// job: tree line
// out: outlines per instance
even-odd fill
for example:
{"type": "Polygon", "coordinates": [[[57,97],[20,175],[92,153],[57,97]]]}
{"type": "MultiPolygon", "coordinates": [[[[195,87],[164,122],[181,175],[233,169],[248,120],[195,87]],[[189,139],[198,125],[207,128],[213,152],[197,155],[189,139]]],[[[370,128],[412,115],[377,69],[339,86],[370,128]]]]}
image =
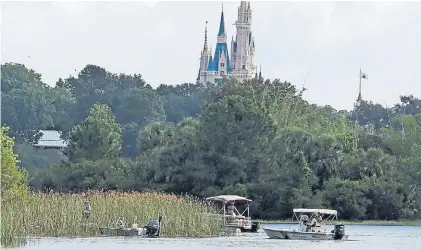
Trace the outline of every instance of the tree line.
{"type": "Polygon", "coordinates": [[[253,217],[264,219],[280,219],[290,217],[293,207],[326,207],[338,210],[342,219],[361,220],[421,219],[421,100],[413,96],[401,96],[399,103],[390,108],[367,101],[359,102],[352,111],[336,110],[330,106],[319,106],[303,100],[303,91],[286,81],[263,79],[255,79],[239,82],[233,79],[225,79],[219,84],[201,84],[161,85],[155,89],[146,83],[141,75],[114,74],[96,65],[88,65],[74,77],[59,79],[53,88],[42,82],[40,74],[20,64],[7,63],[1,66],[1,98],[2,124],[11,127],[7,133],[15,139],[14,150],[18,156],[20,166],[28,172],[30,188],[36,190],[59,190],[63,192],[78,192],[90,189],[119,190],[157,190],[179,194],[186,193],[201,197],[230,193],[250,197],[253,201],[251,207],[253,217]],[[56,129],[62,131],[69,144],[65,150],[34,148],[31,143],[39,139],[39,129],[56,129]]]}

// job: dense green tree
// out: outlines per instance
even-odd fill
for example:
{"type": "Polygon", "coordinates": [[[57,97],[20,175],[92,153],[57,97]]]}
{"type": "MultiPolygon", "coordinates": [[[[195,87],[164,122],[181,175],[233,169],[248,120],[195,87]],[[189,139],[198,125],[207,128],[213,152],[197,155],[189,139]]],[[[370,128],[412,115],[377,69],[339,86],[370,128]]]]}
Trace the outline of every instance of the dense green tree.
{"type": "Polygon", "coordinates": [[[18,165],[17,155],[14,152],[14,142],[13,138],[9,137],[7,134],[10,128],[6,127],[1,127],[0,131],[1,149],[1,196],[2,202],[12,199],[15,197],[23,196],[28,194],[28,188],[27,175],[25,170],[20,168],[18,165]]]}
{"type": "Polygon", "coordinates": [[[121,147],[121,129],[110,109],[107,105],[100,105],[94,104],[89,111],[89,115],[81,124],[77,125],[72,129],[69,140],[69,145],[65,152],[71,162],[76,162],[82,160],[95,160],[105,158],[116,158],[119,154],[121,147]]]}
{"type": "Polygon", "coordinates": [[[52,165],[61,163],[65,158],[62,151],[60,149],[50,148],[37,148],[30,144],[26,143],[15,144],[15,152],[19,155],[20,165],[23,168],[27,170],[30,177],[38,171],[38,170],[47,168],[52,165]]]}
{"type": "Polygon", "coordinates": [[[24,65],[11,63],[8,63],[1,66],[1,103],[2,123],[11,127],[11,132],[18,142],[23,141],[33,141],[38,133],[39,129],[43,129],[54,126],[53,117],[56,108],[52,105],[54,99],[51,95],[51,89],[41,81],[41,75],[32,70],[27,69],[24,65]]]}
{"type": "Polygon", "coordinates": [[[353,220],[360,219],[364,217],[366,212],[367,206],[371,204],[371,201],[365,197],[364,192],[364,186],[358,181],[353,181],[337,179],[331,179],[326,185],[326,188],[323,195],[326,202],[329,207],[333,207],[337,209],[340,217],[344,219],[348,219],[353,220]]]}
{"type": "Polygon", "coordinates": [[[76,112],[72,113],[70,125],[74,126],[86,118],[89,108],[94,104],[106,104],[111,108],[122,128],[122,133],[123,145],[120,153],[124,157],[136,157],[136,139],[139,130],[152,121],[164,121],[166,116],[160,96],[148,85],[145,82],[140,75],[113,74],[98,66],[92,65],[88,65],[78,74],[77,78],[71,77],[64,80],[60,79],[56,87],[66,89],[72,94],[76,101],[75,108],[76,112]]]}
{"type": "Polygon", "coordinates": [[[208,104],[202,113],[201,120],[202,128],[201,133],[203,137],[201,144],[205,152],[207,152],[207,158],[212,161],[210,167],[218,169],[218,173],[215,180],[215,186],[224,187],[234,183],[239,183],[244,184],[250,182],[259,182],[266,162],[264,155],[264,148],[266,148],[276,133],[276,129],[274,122],[268,114],[265,109],[255,105],[253,101],[238,95],[230,95],[215,103],[208,104]],[[226,143],[230,141],[233,143],[226,143]]]}
{"type": "Polygon", "coordinates": [[[183,119],[189,117],[196,117],[200,115],[202,107],[203,106],[207,88],[201,84],[189,84],[185,83],[180,85],[172,86],[174,85],[160,85],[155,91],[160,95],[163,102],[163,106],[167,117],[167,121],[175,123],[179,122],[183,119]]]}
{"type": "Polygon", "coordinates": [[[59,189],[63,191],[81,191],[89,189],[149,189],[177,193],[188,193],[202,197],[230,193],[252,198],[252,217],[275,219],[290,217],[293,207],[327,207],[337,209],[342,219],[371,219],[388,220],[421,218],[421,101],[413,96],[402,96],[399,103],[389,108],[367,101],[361,101],[352,111],[336,110],[332,107],[313,105],[302,98],[305,89],[300,90],[287,81],[260,79],[242,81],[226,78],[219,84],[200,84],[162,85],[155,89],[145,83],[140,75],[115,74],[95,65],[87,65],[77,76],[58,80],[54,88],[42,83],[40,75],[18,64],[4,64],[2,68],[2,105],[3,123],[10,125],[12,134],[20,141],[15,145],[23,166],[31,175],[30,182],[32,189],[59,189]],[[63,131],[70,144],[66,151],[70,161],[66,162],[57,150],[33,148],[29,142],[41,128],[55,128],[63,131]]]}
{"type": "Polygon", "coordinates": [[[60,190],[64,192],[69,191],[74,192],[78,192],[95,189],[100,190],[122,190],[126,191],[132,188],[135,184],[131,178],[132,174],[131,162],[125,159],[119,158],[111,159],[106,158],[93,161],[91,160],[82,160],[71,165],[71,167],[60,165],[54,165],[47,169],[42,169],[36,173],[35,177],[31,179],[30,185],[34,188],[44,190],[60,190]]]}

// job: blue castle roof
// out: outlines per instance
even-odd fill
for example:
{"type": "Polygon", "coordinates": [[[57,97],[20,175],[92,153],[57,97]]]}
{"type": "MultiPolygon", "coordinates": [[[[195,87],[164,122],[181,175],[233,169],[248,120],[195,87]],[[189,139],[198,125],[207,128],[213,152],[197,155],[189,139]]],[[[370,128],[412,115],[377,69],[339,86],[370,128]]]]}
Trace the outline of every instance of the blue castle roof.
{"type": "MultiPolygon", "coordinates": [[[[224,13],[222,8],[219,28],[218,35],[218,41],[220,41],[216,45],[215,51],[213,57],[211,54],[209,57],[208,66],[206,69],[207,72],[218,72],[218,71],[220,64],[220,58],[222,53],[224,53],[226,60],[226,72],[224,73],[228,74],[232,72],[230,57],[226,40],[224,13]],[[225,38],[225,42],[221,42],[222,39],[220,38],[225,38]]],[[[218,83],[222,80],[217,78],[216,80],[215,78],[215,83],[218,83]]],[[[197,80],[200,80],[200,68],[199,71],[197,80]]]]}
{"type": "Polygon", "coordinates": [[[207,66],[207,71],[213,71],[215,70],[212,70],[213,66],[213,59],[211,55],[209,58],[208,68],[207,66]]]}
{"type": "Polygon", "coordinates": [[[225,36],[225,29],[224,14],[223,9],[221,13],[220,25],[219,29],[218,36],[225,36]]]}
{"type": "MultiPolygon", "coordinates": [[[[219,42],[221,43],[217,43],[213,59],[211,57],[209,61],[208,71],[218,71],[220,55],[223,53],[225,54],[227,61],[226,59],[226,64],[227,72],[225,73],[229,73],[232,71],[230,61],[227,43],[225,42],[219,42]]],[[[222,9],[220,23],[218,34],[218,37],[226,37],[225,30],[224,13],[222,9]]]]}
{"type": "Polygon", "coordinates": [[[217,43],[213,59],[211,58],[209,62],[208,71],[218,71],[220,55],[223,53],[226,55],[226,63],[227,73],[229,73],[232,71],[230,63],[230,61],[227,44],[225,43],[217,43]]]}

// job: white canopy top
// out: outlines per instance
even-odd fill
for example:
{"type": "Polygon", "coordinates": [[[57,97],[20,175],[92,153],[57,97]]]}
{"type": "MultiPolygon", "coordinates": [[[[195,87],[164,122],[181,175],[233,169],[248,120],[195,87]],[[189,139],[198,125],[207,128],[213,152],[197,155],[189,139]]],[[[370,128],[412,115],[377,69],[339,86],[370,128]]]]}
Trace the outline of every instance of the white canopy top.
{"type": "Polygon", "coordinates": [[[247,198],[235,195],[221,195],[219,196],[209,197],[205,199],[207,200],[211,200],[223,202],[236,201],[253,201],[247,198]]]}
{"type": "Polygon", "coordinates": [[[318,213],[322,214],[337,215],[337,211],[336,210],[326,209],[310,209],[296,208],[298,209],[293,209],[293,212],[296,213],[314,213],[318,212],[318,213]]]}

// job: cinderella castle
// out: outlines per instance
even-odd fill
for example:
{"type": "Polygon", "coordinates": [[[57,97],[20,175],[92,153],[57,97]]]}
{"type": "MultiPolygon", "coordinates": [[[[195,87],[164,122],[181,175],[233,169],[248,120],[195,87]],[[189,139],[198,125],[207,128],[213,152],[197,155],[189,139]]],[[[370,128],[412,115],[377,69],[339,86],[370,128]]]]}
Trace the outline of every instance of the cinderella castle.
{"type": "Polygon", "coordinates": [[[227,37],[225,29],[224,13],[222,9],[216,47],[213,55],[212,48],[208,48],[207,29],[207,24],[205,28],[205,34],[203,50],[201,51],[200,66],[196,81],[204,84],[208,82],[214,83],[218,83],[225,77],[233,77],[241,81],[255,77],[262,77],[257,74],[257,68],[254,61],[255,51],[255,41],[251,31],[252,17],[252,12],[249,1],[241,1],[238,11],[237,21],[235,23],[237,33],[235,39],[232,36],[231,45],[231,55],[228,50],[227,37]]]}

